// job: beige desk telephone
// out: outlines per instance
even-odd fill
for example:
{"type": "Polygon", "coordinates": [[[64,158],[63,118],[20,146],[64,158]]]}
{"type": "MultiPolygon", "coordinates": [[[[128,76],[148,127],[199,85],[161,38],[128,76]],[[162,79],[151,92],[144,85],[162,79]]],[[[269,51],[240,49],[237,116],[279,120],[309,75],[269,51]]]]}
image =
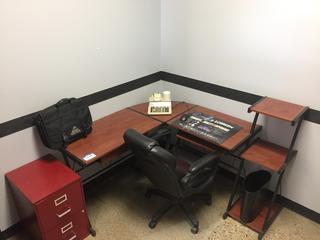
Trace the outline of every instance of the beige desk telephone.
{"type": "Polygon", "coordinates": [[[169,91],[165,91],[161,93],[155,93],[151,96],[149,98],[148,114],[151,115],[168,115],[172,114],[171,94],[171,92],[169,91]]]}

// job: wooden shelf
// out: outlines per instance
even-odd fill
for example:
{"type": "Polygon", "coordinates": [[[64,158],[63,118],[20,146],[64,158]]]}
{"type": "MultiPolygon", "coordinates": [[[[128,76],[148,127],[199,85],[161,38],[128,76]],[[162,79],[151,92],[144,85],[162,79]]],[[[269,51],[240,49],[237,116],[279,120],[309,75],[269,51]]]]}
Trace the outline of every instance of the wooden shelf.
{"type": "Polygon", "coordinates": [[[269,169],[273,171],[278,172],[283,166],[287,157],[288,151],[288,149],[278,145],[259,139],[249,147],[240,157],[244,159],[260,165],[269,169]]]}
{"type": "Polygon", "coordinates": [[[300,117],[308,108],[304,106],[291,103],[276,99],[268,97],[265,97],[260,101],[256,104],[252,106],[249,108],[249,112],[253,111],[259,113],[276,118],[293,123],[294,123],[296,119],[300,117]]]}
{"type": "MultiPolygon", "coordinates": [[[[234,205],[228,213],[233,219],[240,222],[251,229],[259,233],[263,232],[263,227],[266,217],[269,207],[270,201],[266,201],[266,203],[261,211],[255,219],[251,222],[247,223],[243,223],[240,218],[241,204],[241,200],[239,199],[234,205]]],[[[270,219],[274,220],[276,216],[277,216],[281,209],[281,205],[277,203],[274,203],[272,210],[271,209],[270,219]]]]}
{"type": "MultiPolygon", "coordinates": [[[[259,101],[250,107],[249,107],[248,112],[257,112],[252,126],[256,124],[259,114],[262,114],[271,117],[283,120],[290,123],[294,126],[297,121],[298,123],[290,145],[290,150],[286,148],[270,142],[258,139],[243,152],[240,157],[244,161],[248,161],[252,162],[279,174],[278,181],[271,199],[274,200],[278,191],[285,168],[287,164],[298,151],[291,151],[302,122],[304,115],[308,109],[308,107],[303,106],[268,97],[264,97],[259,101]]],[[[273,201],[271,210],[271,200],[267,198],[263,203],[263,208],[257,216],[252,222],[246,223],[242,222],[240,218],[241,206],[241,199],[239,200],[231,207],[237,189],[235,189],[230,198],[228,206],[228,215],[253,230],[259,233],[258,239],[262,239],[263,236],[280,211],[282,206],[273,201]],[[270,214],[268,217],[267,215],[270,210],[270,214]]],[[[238,172],[240,173],[242,169],[238,172]]]]}

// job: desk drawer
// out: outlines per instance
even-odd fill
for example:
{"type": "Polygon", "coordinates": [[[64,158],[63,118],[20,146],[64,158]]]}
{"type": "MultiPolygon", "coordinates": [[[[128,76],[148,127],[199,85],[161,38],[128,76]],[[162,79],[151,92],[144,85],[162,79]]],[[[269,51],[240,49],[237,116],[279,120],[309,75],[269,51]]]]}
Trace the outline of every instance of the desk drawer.
{"type": "Polygon", "coordinates": [[[47,240],[81,240],[88,236],[89,234],[89,225],[87,215],[85,211],[79,211],[79,212],[73,215],[68,217],[61,222],[58,226],[51,230],[46,233],[44,239],[47,240]]]}
{"type": "Polygon", "coordinates": [[[59,224],[65,219],[69,217],[82,210],[85,210],[84,201],[82,193],[81,184],[80,182],[76,182],[62,189],[45,199],[40,202],[36,204],[36,210],[39,222],[42,227],[43,231],[47,231],[55,227],[59,224]]]}

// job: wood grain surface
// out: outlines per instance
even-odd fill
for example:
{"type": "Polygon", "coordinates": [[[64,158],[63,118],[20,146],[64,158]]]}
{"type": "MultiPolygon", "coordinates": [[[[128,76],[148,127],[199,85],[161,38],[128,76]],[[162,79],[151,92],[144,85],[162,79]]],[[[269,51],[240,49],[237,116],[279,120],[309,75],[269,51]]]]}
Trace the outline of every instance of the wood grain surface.
{"type": "Polygon", "coordinates": [[[288,149],[278,145],[259,139],[244,152],[241,156],[244,159],[260,165],[267,168],[277,172],[281,169],[286,159],[288,153],[288,149]]]}
{"type": "MultiPolygon", "coordinates": [[[[244,224],[248,227],[253,230],[257,232],[262,232],[263,228],[264,221],[265,221],[268,210],[269,205],[269,201],[268,203],[266,203],[261,211],[255,219],[251,222],[244,224]]],[[[241,222],[240,218],[241,210],[241,200],[238,200],[233,207],[229,212],[229,215],[236,220],[240,222],[241,222]]],[[[270,217],[271,219],[275,217],[279,212],[281,210],[281,206],[279,204],[275,203],[271,211],[270,217]]]]}
{"type": "Polygon", "coordinates": [[[272,98],[268,97],[265,97],[258,103],[250,108],[250,111],[258,112],[259,113],[286,121],[292,122],[307,108],[304,106],[295,104],[272,98]]]}
{"type": "MultiPolygon", "coordinates": [[[[183,102],[172,101],[172,114],[170,115],[149,115],[150,117],[155,119],[164,123],[169,121],[174,118],[180,115],[194,107],[195,105],[183,102]]],[[[148,101],[147,103],[143,103],[129,107],[131,109],[144,115],[147,115],[148,113],[148,101]]]]}
{"type": "Polygon", "coordinates": [[[85,138],[79,140],[69,145],[67,148],[68,153],[76,157],[84,163],[89,164],[98,159],[110,153],[115,151],[120,148],[124,145],[123,135],[127,128],[132,128],[144,134],[153,129],[161,125],[161,122],[135,112],[129,109],[124,109],[119,111],[100,119],[93,122],[93,128],[91,133],[85,138]],[[86,155],[91,153],[94,153],[96,156],[88,161],[82,160],[86,155]]]}

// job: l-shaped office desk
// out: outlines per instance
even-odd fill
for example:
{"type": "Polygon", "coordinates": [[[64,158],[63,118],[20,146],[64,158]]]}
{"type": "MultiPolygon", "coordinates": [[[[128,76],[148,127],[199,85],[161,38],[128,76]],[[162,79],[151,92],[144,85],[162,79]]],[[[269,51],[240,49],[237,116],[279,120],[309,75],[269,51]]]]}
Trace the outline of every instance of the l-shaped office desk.
{"type": "Polygon", "coordinates": [[[240,119],[214,110],[183,102],[172,102],[172,115],[148,115],[147,112],[148,103],[144,103],[132,106],[106,116],[93,122],[92,131],[87,137],[79,140],[69,145],[63,152],[64,157],[67,163],[71,167],[76,163],[78,166],[77,170],[82,176],[85,183],[102,174],[113,167],[118,165],[130,155],[127,150],[124,144],[123,135],[128,128],[132,128],[144,134],[151,133],[162,126],[168,126],[176,129],[178,138],[185,140],[208,150],[217,149],[221,150],[227,153],[233,153],[248,140],[253,133],[257,133],[261,128],[260,125],[256,127],[255,131],[251,133],[251,129],[252,123],[240,119]],[[173,123],[183,115],[190,112],[200,112],[217,117],[221,120],[235,124],[241,127],[239,131],[221,144],[214,142],[200,136],[190,134],[190,133],[177,128],[173,123]],[[100,171],[93,166],[100,165],[100,171]],[[73,160],[70,163],[69,159],[73,160]]]}
{"type": "Polygon", "coordinates": [[[252,123],[211,109],[183,102],[172,102],[172,115],[165,115],[151,116],[147,114],[148,103],[144,103],[132,106],[111,114],[94,122],[92,128],[92,133],[85,138],[79,140],[69,145],[62,153],[68,166],[74,168],[82,177],[84,183],[88,182],[124,162],[128,159],[132,157],[132,153],[126,149],[123,138],[123,134],[128,128],[132,128],[143,134],[149,134],[164,126],[170,127],[173,131],[176,138],[181,139],[208,151],[219,150],[222,154],[226,154],[237,157],[240,161],[240,165],[236,171],[236,176],[231,194],[224,218],[229,216],[239,221],[259,234],[259,239],[261,239],[280,211],[282,207],[275,203],[279,185],[286,167],[296,153],[293,149],[294,143],[299,131],[301,123],[308,108],[303,106],[294,104],[271,98],[265,97],[247,110],[255,112],[255,116],[252,123]],[[247,223],[241,221],[240,216],[241,198],[235,199],[235,196],[238,190],[239,181],[245,160],[255,163],[267,169],[279,174],[277,185],[271,198],[254,221],[247,223]],[[218,143],[200,135],[191,132],[179,127],[176,122],[183,115],[192,112],[200,112],[207,115],[216,117],[220,120],[239,126],[240,130],[221,143],[218,143]],[[296,126],[296,128],[289,148],[282,147],[256,138],[255,137],[262,127],[256,124],[259,114],[261,114],[286,121],[296,126]],[[68,159],[72,160],[73,165],[72,167],[68,159]]]}

